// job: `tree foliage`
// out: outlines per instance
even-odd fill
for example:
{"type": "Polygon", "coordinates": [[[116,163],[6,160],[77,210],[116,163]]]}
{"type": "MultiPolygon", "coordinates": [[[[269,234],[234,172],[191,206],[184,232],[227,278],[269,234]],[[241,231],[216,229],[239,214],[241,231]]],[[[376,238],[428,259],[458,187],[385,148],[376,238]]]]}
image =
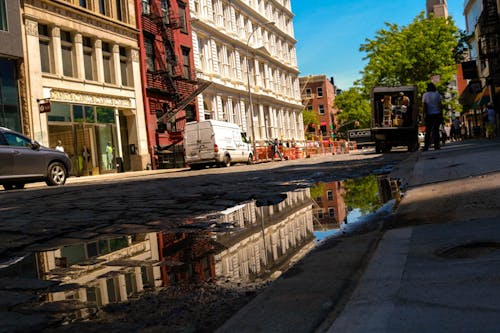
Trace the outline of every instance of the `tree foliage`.
{"type": "Polygon", "coordinates": [[[345,204],[351,209],[359,209],[362,214],[367,214],[375,211],[382,206],[382,204],[378,192],[378,185],[376,176],[367,176],[369,177],[348,180],[343,184],[346,191],[344,198],[345,204]]]}
{"type": "Polygon", "coordinates": [[[386,28],[378,31],[373,39],[367,39],[365,44],[360,45],[360,51],[365,52],[368,63],[362,72],[361,84],[367,94],[374,86],[386,86],[417,85],[419,92],[425,91],[426,84],[432,76],[439,75],[440,81],[438,88],[442,92],[456,71],[455,51],[460,47],[460,32],[451,18],[431,17],[427,19],[422,11],[408,26],[399,26],[395,24],[386,23],[386,28]]]}
{"type": "Polygon", "coordinates": [[[367,96],[363,95],[361,89],[357,87],[352,87],[336,96],[334,103],[335,107],[341,111],[338,115],[338,120],[341,127],[344,124],[353,124],[353,126],[346,126],[341,128],[342,131],[355,127],[354,122],[359,122],[359,127],[364,128],[371,126],[371,110],[369,100],[367,96]]]}

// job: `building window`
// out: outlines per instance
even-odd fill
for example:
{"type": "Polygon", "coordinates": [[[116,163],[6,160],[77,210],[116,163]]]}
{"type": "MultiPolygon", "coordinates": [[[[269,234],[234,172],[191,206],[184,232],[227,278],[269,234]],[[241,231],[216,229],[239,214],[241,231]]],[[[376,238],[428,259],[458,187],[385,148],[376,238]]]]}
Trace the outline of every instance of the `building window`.
{"type": "Polygon", "coordinates": [[[161,0],[161,7],[162,15],[162,19],[165,24],[169,24],[170,23],[169,16],[169,9],[168,0],[161,0]]]}
{"type": "Polygon", "coordinates": [[[323,115],[324,113],[325,115],[325,109],[323,104],[319,104],[321,105],[318,105],[318,110],[319,114],[323,115]]]}
{"type": "Polygon", "coordinates": [[[319,97],[323,97],[323,89],[322,87],[318,87],[317,90],[317,95],[318,99],[319,97]]]}
{"type": "Polygon", "coordinates": [[[190,80],[191,76],[190,55],[190,49],[183,47],[182,48],[182,52],[183,70],[183,77],[190,80]]]}
{"type": "Polygon", "coordinates": [[[60,35],[61,37],[61,47],[63,67],[63,76],[73,77],[73,50],[72,37],[70,31],[61,31],[60,35]]]}
{"type": "Polygon", "coordinates": [[[124,86],[128,86],[128,69],[127,71],[128,66],[128,62],[127,51],[124,47],[120,47],[119,49],[120,59],[120,66],[122,85],[124,86]]]}
{"type": "Polygon", "coordinates": [[[333,200],[333,191],[329,191],[331,190],[327,191],[327,198],[329,201],[333,200]]]}
{"type": "Polygon", "coordinates": [[[84,63],[85,79],[88,80],[94,80],[94,65],[93,56],[94,52],[92,46],[92,42],[91,38],[87,37],[83,37],[83,57],[84,63]]]}
{"type": "Polygon", "coordinates": [[[335,211],[333,207],[329,207],[328,209],[328,213],[329,217],[333,217],[331,218],[335,217],[335,211]]]}
{"type": "Polygon", "coordinates": [[[6,5],[6,1],[4,0],[0,0],[0,30],[4,31],[8,31],[7,18],[6,5]]]}
{"type": "Polygon", "coordinates": [[[308,105],[307,108],[308,111],[312,111],[313,110],[313,106],[312,105],[308,105]]]}
{"type": "Polygon", "coordinates": [[[312,92],[311,88],[306,88],[305,91],[306,97],[309,98],[311,97],[312,93],[312,92]]]}
{"type": "Polygon", "coordinates": [[[103,15],[106,15],[107,13],[107,1],[105,0],[98,0],[99,9],[99,13],[103,15]]]}
{"type": "Polygon", "coordinates": [[[47,73],[51,73],[51,65],[50,67],[51,62],[50,43],[50,39],[48,31],[48,26],[43,24],[38,24],[39,43],[41,68],[42,72],[47,73]]]}
{"type": "Polygon", "coordinates": [[[179,24],[181,32],[186,33],[188,32],[187,28],[187,24],[186,9],[184,4],[178,3],[179,9],[179,24]]]}
{"type": "Polygon", "coordinates": [[[318,213],[318,217],[319,219],[323,219],[324,218],[324,214],[322,210],[319,210],[318,213]]]}
{"type": "Polygon", "coordinates": [[[112,83],[112,70],[111,72],[112,66],[112,57],[110,45],[109,43],[103,42],[102,45],[102,55],[103,59],[104,75],[104,81],[107,83],[112,83]]]}
{"type": "Polygon", "coordinates": [[[154,41],[153,39],[146,36],[145,35],[144,44],[146,56],[146,63],[147,71],[150,72],[154,72],[155,70],[155,64],[154,41]]]}
{"type": "Polygon", "coordinates": [[[142,0],[142,14],[145,15],[150,15],[151,11],[150,2],[149,0],[142,0]]]}

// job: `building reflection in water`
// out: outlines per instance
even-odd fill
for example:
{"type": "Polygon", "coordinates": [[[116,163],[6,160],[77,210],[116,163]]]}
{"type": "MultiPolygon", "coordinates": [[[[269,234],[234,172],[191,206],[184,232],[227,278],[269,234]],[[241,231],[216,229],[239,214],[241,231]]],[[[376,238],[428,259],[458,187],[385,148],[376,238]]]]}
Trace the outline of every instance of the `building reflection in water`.
{"type": "Polygon", "coordinates": [[[315,184],[311,189],[311,196],[315,202],[314,211],[314,227],[316,238],[320,241],[326,238],[337,234],[343,230],[349,225],[364,223],[370,215],[375,213],[381,209],[385,204],[394,200],[393,204],[389,209],[393,209],[401,199],[400,188],[400,180],[391,178],[387,175],[372,175],[363,178],[351,179],[349,180],[315,184]]]}
{"type": "MultiPolygon", "coordinates": [[[[144,290],[181,284],[186,285],[202,281],[247,282],[276,278],[283,271],[306,254],[314,246],[313,225],[313,205],[308,188],[285,193],[280,202],[262,206],[252,201],[212,214],[202,216],[192,219],[176,231],[163,231],[121,236],[101,235],[96,239],[68,244],[68,239],[61,239],[61,246],[42,245],[33,253],[0,268],[0,279],[22,293],[31,292],[38,289],[30,287],[24,289],[19,284],[20,279],[33,285],[44,282],[46,287],[38,290],[37,299],[40,304],[58,303],[58,317],[67,322],[92,316],[99,308],[108,304],[132,300],[140,296],[144,290]]],[[[57,240],[52,240],[50,244],[57,244],[57,240]]]]}

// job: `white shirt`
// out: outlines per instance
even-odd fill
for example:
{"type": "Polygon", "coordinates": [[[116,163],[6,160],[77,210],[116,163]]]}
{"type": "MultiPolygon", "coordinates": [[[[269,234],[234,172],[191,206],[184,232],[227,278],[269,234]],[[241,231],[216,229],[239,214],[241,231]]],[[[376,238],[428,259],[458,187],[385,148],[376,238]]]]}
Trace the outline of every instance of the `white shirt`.
{"type": "Polygon", "coordinates": [[[55,151],[56,150],[63,152],[64,152],[64,147],[63,146],[59,146],[59,145],[55,147],[55,151]]]}
{"type": "Polygon", "coordinates": [[[423,94],[422,99],[422,103],[427,105],[427,109],[426,113],[427,115],[436,114],[441,114],[441,97],[439,93],[437,92],[430,91],[423,94]]]}

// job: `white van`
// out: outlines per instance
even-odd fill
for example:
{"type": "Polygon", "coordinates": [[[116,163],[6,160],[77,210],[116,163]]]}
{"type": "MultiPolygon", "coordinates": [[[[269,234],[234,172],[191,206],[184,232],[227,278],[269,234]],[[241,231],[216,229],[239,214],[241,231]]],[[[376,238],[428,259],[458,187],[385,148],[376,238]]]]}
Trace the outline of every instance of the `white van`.
{"type": "Polygon", "coordinates": [[[184,136],[185,158],[186,163],[193,169],[198,169],[210,165],[218,165],[229,166],[233,163],[241,162],[249,164],[253,163],[253,154],[250,142],[237,124],[222,121],[212,120],[206,120],[198,122],[190,122],[186,124],[184,136]]]}

